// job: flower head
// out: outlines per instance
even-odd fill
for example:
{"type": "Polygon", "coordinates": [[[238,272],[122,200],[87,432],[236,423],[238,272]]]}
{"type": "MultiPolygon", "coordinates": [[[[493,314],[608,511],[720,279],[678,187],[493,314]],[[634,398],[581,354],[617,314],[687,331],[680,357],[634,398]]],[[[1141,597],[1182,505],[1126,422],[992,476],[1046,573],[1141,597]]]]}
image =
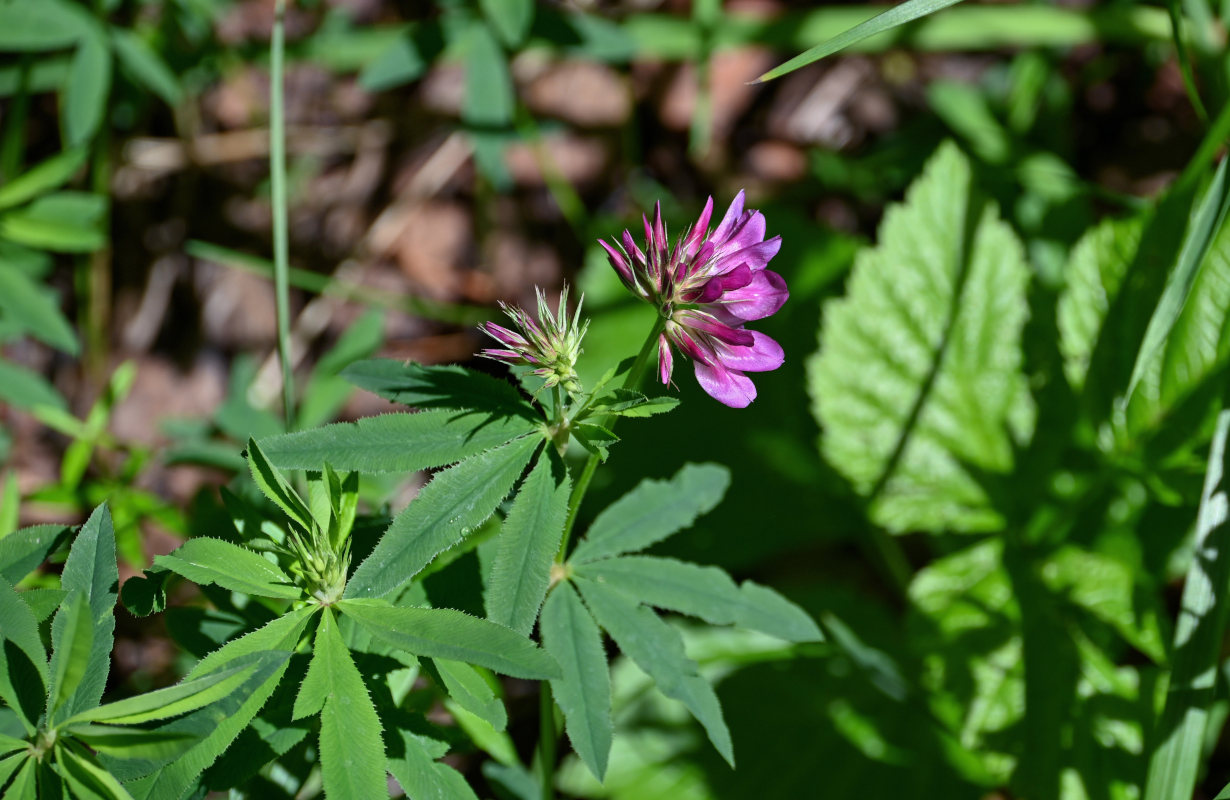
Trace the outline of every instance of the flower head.
{"type": "Polygon", "coordinates": [[[754,384],[744,373],[777,369],[784,361],[783,349],[769,336],[744,328],[746,323],[773,315],[790,296],[783,278],[765,267],[781,247],[781,236],[765,240],[766,222],[760,211],[744,209],[744,192],[739,192],[716,229],[710,229],[714,201],[710,197],[696,223],[670,248],[659,202],[656,206],[653,223],[644,217],[645,249],[638,247],[627,229],[615,246],[599,240],[621,280],[630,291],[655,306],[665,322],[659,341],[659,376],[664,384],[670,383],[673,367],[672,345],[692,359],[697,380],[706,392],[729,407],[745,407],[757,396],[754,384]]]}
{"type": "Polygon", "coordinates": [[[495,339],[505,347],[484,349],[479,355],[513,365],[526,364],[536,367],[531,372],[546,379],[545,389],[559,385],[571,393],[581,391],[574,365],[581,352],[580,345],[588,327],[588,319],[582,322],[580,318],[583,294],[571,319],[567,315],[568,286],[561,291],[557,313],[550,310],[543,290],[536,288],[538,320],[520,308],[500,302],[501,309],[513,320],[516,332],[487,321],[479,329],[495,339]]]}

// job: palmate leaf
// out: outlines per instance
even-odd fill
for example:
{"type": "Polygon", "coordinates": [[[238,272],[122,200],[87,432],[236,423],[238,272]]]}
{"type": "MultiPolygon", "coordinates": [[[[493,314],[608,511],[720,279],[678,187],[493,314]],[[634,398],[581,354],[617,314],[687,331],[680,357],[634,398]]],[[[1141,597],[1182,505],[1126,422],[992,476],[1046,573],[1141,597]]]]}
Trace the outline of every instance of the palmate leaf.
{"type": "Polygon", "coordinates": [[[889,207],[880,229],[877,247],[860,253],[848,282],[846,296],[825,305],[818,354],[809,361],[809,386],[821,430],[823,455],[868,499],[871,518],[891,531],[981,531],[997,529],[1002,521],[982,481],[1013,469],[1014,447],[1028,438],[1033,428],[1033,408],[1021,367],[1021,332],[1027,314],[1026,287],[1029,276],[1019,241],[990,204],[979,198],[966,157],[948,142],[931,157],[922,176],[908,190],[905,205],[889,207]]]}
{"type": "Polygon", "coordinates": [[[531,632],[547,591],[552,561],[559,547],[568,507],[571,483],[565,466],[552,448],[537,463],[517,493],[496,543],[485,600],[488,619],[527,635],[531,632]]]}
{"type": "Polygon", "coordinates": [[[712,744],[730,765],[734,766],[733,745],[716,695],[709,683],[699,675],[696,663],[686,657],[680,634],[649,609],[639,605],[635,599],[602,584],[579,578],[575,582],[596,620],[612,637],[622,652],[652,678],[660,691],[667,696],[681,701],[704,728],[712,744]]]}
{"type": "Polygon", "coordinates": [[[437,474],[411,503],[397,515],[368,558],[356,569],[345,590],[345,597],[378,597],[392,594],[405,585],[438,554],[459,541],[466,532],[475,528],[490,517],[523,471],[541,440],[527,436],[466,460],[437,474]]]}
{"type": "Polygon", "coordinates": [[[421,409],[444,408],[486,411],[498,416],[519,416],[535,421],[539,416],[512,384],[473,370],[453,365],[439,365],[431,366],[385,359],[371,359],[352,363],[339,374],[356,386],[398,403],[421,409]]]}
{"type": "Polygon", "coordinates": [[[202,585],[215,584],[230,590],[258,596],[292,599],[303,598],[303,591],[276,565],[260,555],[238,545],[218,539],[200,537],[189,540],[170,554],[157,556],[154,565],[174,572],[202,585]]]}
{"type": "Polygon", "coordinates": [[[259,444],[267,458],[277,468],[318,470],[325,462],[342,471],[375,472],[408,472],[452,464],[508,442],[534,430],[538,423],[522,417],[492,418],[485,413],[439,409],[410,414],[391,414],[364,418],[352,423],[338,423],[315,429],[261,439],[259,444]]]}
{"type": "Polygon", "coordinates": [[[1144,796],[1145,800],[1160,800],[1191,795],[1201,760],[1202,745],[1213,701],[1220,657],[1219,648],[1230,613],[1226,590],[1230,582],[1230,498],[1227,491],[1227,469],[1230,465],[1230,411],[1221,411],[1218,419],[1196,523],[1195,555],[1187,573],[1175,635],[1165,707],[1153,736],[1153,748],[1144,796]]]}
{"type": "Polygon", "coordinates": [[[533,680],[539,680],[559,676],[559,669],[551,657],[525,637],[503,626],[450,609],[396,607],[380,600],[347,599],[338,603],[337,608],[378,640],[415,655],[461,661],[485,667],[506,675],[533,680]]]}
{"type": "Polygon", "coordinates": [[[543,608],[540,629],[544,648],[560,665],[562,676],[551,680],[550,685],[556,701],[564,715],[566,731],[573,748],[595,777],[602,782],[606,772],[613,736],[611,713],[611,685],[608,664],[600,630],[569,583],[564,581],[554,589],[543,608]]]}
{"type": "Polygon", "coordinates": [[[575,574],[613,587],[645,604],[697,617],[715,625],[737,625],[766,633],[791,641],[821,641],[823,637],[819,629],[803,610],[772,590],[747,581],[740,587],[722,570],[654,556],[625,556],[576,566],[575,574]]]}
{"type": "Polygon", "coordinates": [[[697,517],[711,510],[720,502],[729,484],[729,471],[724,467],[714,464],[687,464],[669,481],[645,480],[602,512],[595,520],[570,557],[570,561],[579,564],[645,548],[691,525],[697,517]]]}

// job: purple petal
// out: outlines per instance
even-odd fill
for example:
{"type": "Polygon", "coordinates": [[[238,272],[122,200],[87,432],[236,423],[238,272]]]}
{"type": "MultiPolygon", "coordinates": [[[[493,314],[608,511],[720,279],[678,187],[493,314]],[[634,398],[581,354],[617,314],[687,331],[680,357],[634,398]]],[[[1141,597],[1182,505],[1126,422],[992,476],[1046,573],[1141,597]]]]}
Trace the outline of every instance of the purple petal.
{"type": "Polygon", "coordinates": [[[754,346],[754,338],[752,332],[738,327],[732,327],[718,321],[709,315],[692,311],[685,311],[676,315],[676,321],[681,325],[690,330],[699,331],[725,344],[742,348],[754,346]]]}
{"type": "Polygon", "coordinates": [[[689,232],[684,241],[684,251],[690,259],[707,236],[713,208],[713,199],[711,195],[707,200],[706,204],[693,228],[689,232]]]}
{"type": "Polygon", "coordinates": [[[630,267],[624,255],[620,253],[614,248],[606,243],[605,241],[600,239],[598,242],[608,254],[608,260],[619,276],[621,280],[627,288],[632,289],[634,285],[634,281],[630,267]]]}
{"type": "Polygon", "coordinates": [[[754,275],[749,267],[741,264],[734,269],[722,274],[716,275],[706,282],[695,297],[689,299],[689,302],[704,304],[711,303],[725,296],[729,293],[746,287],[752,282],[754,275]]]}
{"type": "Polygon", "coordinates": [[[662,216],[660,201],[655,203],[655,212],[653,232],[655,239],[656,247],[664,256],[668,249],[668,244],[665,226],[662,216]]]}
{"type": "Polygon", "coordinates": [[[636,264],[644,265],[647,261],[645,254],[636,244],[632,236],[626,228],[622,235],[622,239],[625,251],[627,252],[636,264]]]}
{"type": "Polygon", "coordinates": [[[668,325],[667,334],[683,353],[697,363],[710,363],[716,361],[716,355],[711,351],[703,347],[682,327],[675,324],[668,325]]]}
{"type": "Polygon", "coordinates": [[[743,347],[721,344],[717,345],[717,360],[730,370],[760,372],[774,370],[781,366],[784,361],[784,351],[778,343],[767,335],[756,331],[751,331],[754,340],[752,345],[743,347]]]}
{"type": "Polygon", "coordinates": [[[743,408],[749,405],[757,396],[756,388],[750,379],[740,372],[727,369],[720,364],[710,366],[697,360],[694,365],[697,381],[705,392],[720,402],[732,408],[743,408]]]}
{"type": "Polygon", "coordinates": [[[709,240],[719,243],[724,242],[739,220],[743,213],[745,198],[745,193],[741,190],[735,197],[721,222],[709,240]]]}
{"type": "Polygon", "coordinates": [[[527,341],[522,336],[499,325],[492,322],[488,322],[481,325],[481,330],[496,339],[502,343],[511,347],[523,347],[527,345],[527,341]]]}
{"type": "Polygon", "coordinates": [[[721,246],[723,250],[730,250],[746,248],[764,241],[766,230],[766,224],[764,216],[758,211],[753,210],[743,215],[730,233],[728,238],[721,246]]]}
{"type": "Polygon", "coordinates": [[[660,334],[659,339],[659,373],[661,381],[664,385],[669,385],[673,370],[673,356],[668,339],[665,334],[660,334]]]}
{"type": "Polygon", "coordinates": [[[779,252],[781,245],[781,236],[776,236],[771,239],[753,244],[744,248],[724,253],[717,258],[714,265],[714,272],[725,272],[740,264],[747,264],[754,272],[764,269],[769,261],[779,252]]]}
{"type": "Polygon", "coordinates": [[[497,360],[513,363],[518,363],[523,360],[520,353],[511,350],[493,349],[483,349],[480,353],[480,355],[497,360]]]}
{"type": "Polygon", "coordinates": [[[752,279],[746,286],[724,293],[720,300],[720,308],[726,314],[714,314],[718,319],[729,324],[736,324],[734,320],[744,322],[766,318],[777,312],[790,296],[784,279],[778,274],[767,269],[753,273],[752,279]]]}

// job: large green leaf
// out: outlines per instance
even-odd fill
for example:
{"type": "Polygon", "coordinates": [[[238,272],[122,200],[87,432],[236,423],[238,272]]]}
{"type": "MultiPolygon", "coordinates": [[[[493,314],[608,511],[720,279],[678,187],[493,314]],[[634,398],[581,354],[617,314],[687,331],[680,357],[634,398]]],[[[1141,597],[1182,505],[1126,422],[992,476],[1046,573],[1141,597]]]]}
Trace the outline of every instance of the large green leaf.
{"type": "Polygon", "coordinates": [[[0,539],[0,576],[12,584],[17,584],[28,574],[40,565],[62,540],[69,529],[61,525],[36,525],[16,531],[0,539]]]}
{"type": "Polygon", "coordinates": [[[770,589],[746,581],[740,588],[723,570],[652,556],[624,556],[575,567],[575,574],[612,586],[642,603],[698,617],[714,625],[740,625],[793,641],[820,641],[823,637],[819,629],[804,611],[770,589]]]}
{"type": "Polygon", "coordinates": [[[218,539],[201,537],[191,539],[170,554],[155,557],[155,565],[177,573],[199,584],[215,584],[230,590],[258,596],[292,599],[300,599],[304,594],[279,567],[260,555],[238,545],[218,539]]]}
{"type": "Polygon", "coordinates": [[[541,441],[535,437],[524,437],[472,458],[439,473],[402,512],[396,516],[371,554],[356,570],[346,586],[346,597],[377,597],[392,594],[405,585],[439,553],[458,542],[465,534],[486,520],[510,491],[541,441]]]}
{"type": "Polygon", "coordinates": [[[501,699],[497,696],[486,678],[477,668],[463,662],[446,659],[435,659],[434,664],[438,675],[449,695],[456,703],[469,712],[486,721],[497,732],[504,731],[507,725],[507,712],[501,699]]]}
{"type": "Polygon", "coordinates": [[[502,674],[534,680],[546,679],[559,675],[559,669],[551,657],[525,637],[503,626],[450,609],[395,607],[383,601],[350,599],[341,601],[336,607],[379,640],[415,655],[455,660],[486,667],[502,674]]]}
{"type": "Polygon", "coordinates": [[[478,800],[476,796],[462,775],[454,769],[436,761],[427,746],[433,741],[401,728],[400,733],[401,756],[390,755],[388,768],[404,790],[407,797],[428,800],[478,800]]]}
{"type": "Polygon", "coordinates": [[[0,575],[0,618],[5,622],[0,628],[0,698],[16,713],[28,733],[33,733],[44,710],[48,677],[48,663],[34,614],[8,582],[0,575]]]}
{"type": "Polygon", "coordinates": [[[91,25],[83,36],[71,61],[68,77],[62,96],[62,114],[66,139],[70,145],[80,145],[86,143],[100,127],[110,94],[111,72],[112,63],[110,49],[101,26],[91,25]]]}
{"type": "Polygon", "coordinates": [[[0,264],[0,309],[5,317],[14,321],[33,336],[49,345],[72,355],[77,355],[79,348],[75,333],[61,313],[57,304],[28,276],[10,265],[0,264]]]}
{"type": "Polygon", "coordinates": [[[645,480],[598,515],[569,559],[576,563],[597,560],[645,548],[691,525],[697,517],[712,510],[721,500],[730,482],[729,470],[717,464],[687,464],[669,481],[645,480]]]}
{"type": "Polygon", "coordinates": [[[85,11],[64,0],[11,0],[0,4],[0,50],[11,52],[32,52],[61,49],[71,46],[82,34],[90,21],[85,11]]]}
{"type": "Polygon", "coordinates": [[[47,701],[47,715],[54,722],[61,722],[68,714],[61,711],[77,690],[91,665],[91,655],[94,643],[94,625],[84,592],[76,591],[68,596],[61,605],[52,625],[52,646],[53,650],[49,672],[50,676],[47,701]]]}
{"type": "Polygon", "coordinates": [[[667,696],[681,701],[704,728],[712,744],[730,765],[734,766],[733,746],[717,696],[707,681],[699,675],[696,663],[686,657],[680,634],[648,608],[638,605],[635,599],[602,584],[578,578],[576,584],[598,623],[608,632],[623,652],[653,679],[659,690],[667,696]]]}
{"type": "Polygon", "coordinates": [[[824,454],[868,500],[871,518],[891,531],[981,531],[998,529],[1002,521],[984,482],[1013,469],[1014,446],[1028,438],[1033,426],[1033,407],[1022,370],[1021,333],[1027,313],[1026,288],[1029,274],[1018,239],[975,188],[968,160],[953,144],[942,145],[907,193],[906,204],[887,209],[876,248],[860,253],[847,284],[846,296],[825,305],[819,352],[809,363],[809,381],[824,454]]]}
{"type": "MultiPolygon", "coordinates": [[[[80,593],[88,604],[89,618],[93,627],[92,646],[85,674],[73,695],[61,708],[61,717],[66,717],[96,706],[101,699],[110,669],[110,656],[113,645],[115,624],[114,609],[118,596],[118,565],[116,555],[115,534],[109,507],[104,503],[95,509],[73,541],[61,578],[61,587],[71,594],[80,593]]],[[[53,631],[53,641],[56,633],[57,618],[53,631]]]]}
{"type": "Polygon", "coordinates": [[[511,383],[459,366],[433,366],[386,359],[371,359],[352,363],[339,374],[354,385],[394,402],[421,409],[435,408],[472,409],[490,412],[498,416],[523,416],[533,421],[538,416],[511,383]]]}
{"type": "Polygon", "coordinates": [[[524,435],[535,429],[537,424],[525,418],[506,417],[493,420],[488,414],[440,409],[411,414],[393,414],[364,418],[354,423],[339,423],[315,429],[261,439],[259,444],[271,463],[278,468],[319,470],[326,461],[337,470],[367,472],[406,472],[442,466],[459,461],[524,435]]]}
{"type": "Polygon", "coordinates": [[[1203,742],[1214,699],[1220,662],[1220,649],[1230,612],[1226,589],[1230,584],[1230,497],[1227,490],[1227,469],[1230,465],[1226,441],[1230,438],[1230,411],[1223,411],[1219,416],[1209,458],[1196,526],[1195,554],[1187,574],[1176,628],[1165,707],[1154,735],[1144,800],[1168,800],[1192,795],[1200,765],[1203,742]]]}
{"type": "Polygon", "coordinates": [[[365,684],[339,632],[331,610],[325,609],[315,639],[312,667],[327,687],[321,713],[320,742],[320,760],[325,792],[331,800],[363,800],[389,797],[385,779],[385,761],[381,724],[365,684]]]}
{"type": "Polygon", "coordinates": [[[547,591],[553,559],[558,549],[568,508],[571,483],[566,468],[553,449],[548,449],[525,480],[513,503],[497,541],[485,597],[487,618],[527,635],[532,630],[547,591]]]}
{"type": "MultiPolygon", "coordinates": [[[[254,481],[263,494],[277,505],[304,531],[312,531],[312,515],[308,507],[286,480],[270,462],[254,439],[249,439],[246,454],[248,460],[250,473],[254,481]]],[[[318,463],[315,468],[320,469],[324,463],[318,463]]]]}
{"type": "Polygon", "coordinates": [[[610,675],[601,633],[569,582],[556,587],[544,605],[540,624],[541,638],[545,649],[560,665],[562,676],[551,680],[550,685],[556,701],[564,715],[565,728],[574,750],[599,781],[605,777],[613,736],[610,675]]]}
{"type": "Polygon", "coordinates": [[[92,755],[78,744],[70,741],[57,743],[55,750],[58,771],[63,778],[72,796],[78,800],[132,800],[132,796],[118,780],[99,764],[92,755]]]}

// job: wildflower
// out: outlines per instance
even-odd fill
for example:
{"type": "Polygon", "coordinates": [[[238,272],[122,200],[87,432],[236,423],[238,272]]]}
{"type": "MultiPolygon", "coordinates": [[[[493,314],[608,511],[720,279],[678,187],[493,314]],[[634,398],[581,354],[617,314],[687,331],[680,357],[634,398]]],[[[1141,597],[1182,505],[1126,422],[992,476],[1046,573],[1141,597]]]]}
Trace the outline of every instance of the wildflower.
{"type": "Polygon", "coordinates": [[[580,345],[590,321],[580,321],[583,294],[570,321],[566,314],[568,290],[566,285],[561,293],[557,312],[553,314],[548,306],[544,292],[536,287],[538,319],[518,307],[500,303],[501,308],[513,321],[516,332],[491,322],[484,323],[479,329],[495,339],[505,347],[484,349],[479,355],[510,364],[528,364],[537,368],[531,372],[544,378],[546,389],[559,385],[572,394],[579,392],[580,386],[575,368],[576,361],[582,351],[580,345]]]}
{"type": "Polygon", "coordinates": [[[781,247],[781,236],[765,240],[766,225],[763,215],[757,210],[744,210],[744,192],[739,192],[716,229],[709,229],[714,204],[711,196],[697,221],[670,250],[659,202],[656,206],[653,223],[643,216],[646,246],[642,252],[626,229],[614,247],[600,240],[616,273],[630,291],[656,307],[665,323],[658,342],[659,376],[663,384],[670,384],[673,368],[672,345],[692,360],[697,381],[710,396],[731,407],[744,408],[756,397],[756,387],[744,373],[776,370],[785,358],[780,344],[764,334],[744,328],[746,323],[773,315],[790,296],[783,278],[765,267],[781,247]]]}

